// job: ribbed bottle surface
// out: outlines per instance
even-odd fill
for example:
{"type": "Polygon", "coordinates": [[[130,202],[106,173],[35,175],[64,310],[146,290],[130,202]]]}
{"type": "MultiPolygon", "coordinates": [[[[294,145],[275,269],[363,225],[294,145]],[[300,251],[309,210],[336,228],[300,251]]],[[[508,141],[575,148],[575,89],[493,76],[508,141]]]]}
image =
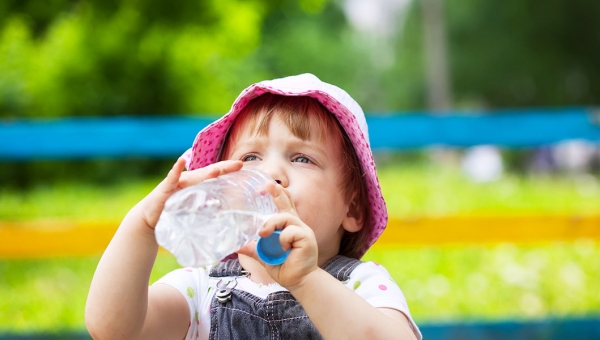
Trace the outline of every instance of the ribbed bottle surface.
{"type": "Polygon", "coordinates": [[[256,239],[258,230],[277,210],[271,196],[265,189],[266,183],[273,180],[262,171],[255,169],[242,169],[242,170],[220,176],[181,190],[174,194],[168,199],[155,229],[155,233],[158,244],[172,253],[183,267],[199,267],[214,263],[235,252],[252,239],[256,239]]]}

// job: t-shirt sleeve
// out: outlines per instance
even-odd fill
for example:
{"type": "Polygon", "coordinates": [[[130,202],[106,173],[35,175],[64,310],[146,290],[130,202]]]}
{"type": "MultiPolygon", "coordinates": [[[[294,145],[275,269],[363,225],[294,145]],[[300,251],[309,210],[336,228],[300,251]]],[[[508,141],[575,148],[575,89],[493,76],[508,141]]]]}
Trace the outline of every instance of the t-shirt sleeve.
{"type": "Polygon", "coordinates": [[[208,289],[208,278],[205,272],[207,270],[200,268],[181,268],[173,271],[167,274],[155,282],[154,285],[161,284],[165,284],[173,287],[179,291],[185,298],[188,304],[190,314],[189,327],[186,340],[204,338],[200,335],[207,334],[210,326],[210,322],[207,318],[208,310],[206,304],[211,302],[206,299],[205,293],[208,289]]]}
{"type": "Polygon", "coordinates": [[[350,280],[345,284],[370,304],[377,308],[389,308],[398,310],[406,316],[413,331],[419,340],[423,338],[410,313],[404,294],[386,269],[380,265],[373,262],[365,262],[356,267],[350,276],[350,280]]]}

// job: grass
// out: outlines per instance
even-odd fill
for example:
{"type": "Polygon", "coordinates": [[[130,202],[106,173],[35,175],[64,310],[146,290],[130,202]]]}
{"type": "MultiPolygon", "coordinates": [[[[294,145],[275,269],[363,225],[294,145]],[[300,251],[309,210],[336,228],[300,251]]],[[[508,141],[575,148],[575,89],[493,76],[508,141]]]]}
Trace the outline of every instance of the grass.
{"type": "MultiPolygon", "coordinates": [[[[594,240],[580,240],[575,242],[520,246],[505,244],[493,246],[474,245],[460,248],[444,247],[385,249],[373,248],[364,259],[373,260],[385,266],[404,291],[413,315],[418,322],[475,319],[533,318],[553,316],[600,314],[600,294],[597,289],[600,279],[600,245],[594,240]]],[[[598,213],[600,209],[600,190],[597,179],[591,176],[528,177],[509,174],[499,181],[482,184],[471,183],[453,166],[440,168],[433,165],[394,164],[390,166],[380,166],[380,180],[391,215],[402,216],[426,215],[551,213],[578,214],[598,213]]],[[[0,332],[84,330],[83,311],[89,285],[99,257],[32,260],[0,260],[0,332]]],[[[120,220],[132,206],[153,188],[160,178],[153,178],[116,185],[95,186],[90,184],[56,183],[23,192],[0,188],[0,220],[63,219],[109,221],[120,220]]],[[[178,266],[169,254],[161,254],[152,273],[152,281],[178,266]]]]}
{"type": "MultiPolygon", "coordinates": [[[[570,243],[557,243],[534,246],[516,246],[508,243],[495,246],[475,246],[456,248],[442,248],[372,249],[363,259],[377,262],[385,266],[404,292],[413,316],[418,323],[461,320],[525,319],[600,314],[600,293],[597,288],[600,281],[600,244],[592,240],[581,240],[570,243]]],[[[67,331],[85,329],[83,312],[88,289],[99,257],[88,258],[0,261],[0,332],[67,331]]],[[[170,254],[160,254],[152,273],[151,282],[178,266],[170,254]]]]}
{"type": "MultiPolygon", "coordinates": [[[[77,330],[85,329],[84,318],[84,307],[92,277],[99,259],[99,257],[28,260],[0,260],[0,332],[35,332],[77,330]]],[[[152,282],[177,266],[176,261],[170,255],[164,254],[158,257],[151,278],[152,282]]]]}
{"type": "Polygon", "coordinates": [[[423,215],[434,216],[476,214],[514,214],[541,213],[591,214],[600,212],[600,185],[597,177],[590,175],[582,175],[526,176],[508,172],[499,180],[486,183],[475,183],[463,176],[457,167],[451,165],[440,168],[433,164],[421,165],[402,165],[384,166],[379,169],[379,176],[383,193],[388,205],[389,215],[400,216],[423,215]]]}
{"type": "Polygon", "coordinates": [[[574,316],[600,313],[600,291],[596,288],[600,282],[600,245],[592,240],[580,240],[570,243],[556,243],[533,246],[516,246],[512,244],[502,244],[495,246],[473,246],[457,248],[439,248],[401,249],[369,252],[365,258],[382,264],[388,269],[394,279],[404,291],[412,313],[416,320],[424,321],[477,320],[485,319],[530,318],[574,316]]]}
{"type": "Polygon", "coordinates": [[[161,179],[145,179],[121,185],[110,185],[102,186],[83,183],[72,184],[67,182],[44,186],[40,186],[27,191],[21,191],[14,189],[0,189],[0,220],[16,221],[38,219],[64,219],[84,221],[117,221],[122,219],[129,209],[148,193],[161,179]]]}
{"type": "MultiPolygon", "coordinates": [[[[379,174],[382,190],[387,202],[390,215],[399,216],[424,215],[437,216],[459,214],[512,213],[568,213],[577,214],[596,213],[600,211],[600,185],[596,177],[590,175],[574,176],[524,176],[508,173],[500,180],[488,183],[474,183],[465,178],[455,166],[438,167],[433,164],[403,164],[393,163],[379,168],[379,174]]],[[[111,185],[100,185],[66,182],[36,187],[25,192],[14,189],[0,189],[0,220],[61,219],[107,221],[119,221],[133,205],[153,189],[162,178],[152,178],[111,185]]]]}

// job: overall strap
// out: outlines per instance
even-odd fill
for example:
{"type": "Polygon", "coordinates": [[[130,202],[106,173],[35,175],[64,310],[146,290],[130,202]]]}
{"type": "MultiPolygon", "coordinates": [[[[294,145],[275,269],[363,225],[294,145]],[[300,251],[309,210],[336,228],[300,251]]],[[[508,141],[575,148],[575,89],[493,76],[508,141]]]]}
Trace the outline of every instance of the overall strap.
{"type": "MultiPolygon", "coordinates": [[[[289,291],[279,291],[271,293],[264,299],[259,298],[243,290],[224,288],[217,291],[211,302],[211,323],[209,335],[210,340],[248,339],[291,340],[323,340],[321,335],[306,313],[303,307],[292,295],[289,291]]],[[[340,281],[344,282],[349,279],[351,273],[361,262],[357,260],[342,256],[335,256],[324,264],[323,269],[340,281]]],[[[238,259],[219,263],[212,268],[209,275],[215,277],[233,276],[237,277],[243,275],[243,270],[238,259]]]]}
{"type": "MultiPolygon", "coordinates": [[[[362,262],[358,260],[340,255],[336,255],[325,263],[322,268],[337,279],[343,282],[348,280],[352,271],[362,262]]],[[[233,259],[219,263],[211,268],[209,276],[212,277],[218,277],[239,276],[243,275],[243,269],[238,259],[233,259]]]]}
{"type": "Polygon", "coordinates": [[[359,260],[347,257],[340,255],[336,255],[325,263],[321,268],[326,271],[340,281],[345,282],[350,278],[350,274],[358,265],[363,263],[359,260]]]}
{"type": "Polygon", "coordinates": [[[221,262],[211,268],[209,275],[211,277],[215,277],[242,276],[243,269],[238,259],[231,259],[225,262],[221,262]]]}

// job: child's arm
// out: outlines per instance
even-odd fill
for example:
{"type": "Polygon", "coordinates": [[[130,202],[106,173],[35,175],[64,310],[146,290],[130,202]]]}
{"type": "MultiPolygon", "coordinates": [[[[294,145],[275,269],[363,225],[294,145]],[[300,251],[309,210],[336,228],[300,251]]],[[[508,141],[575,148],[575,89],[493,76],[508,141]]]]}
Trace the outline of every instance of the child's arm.
{"type": "Polygon", "coordinates": [[[179,158],[165,179],[127,214],[103,255],[96,270],[90,289],[86,306],[86,324],[91,335],[96,339],[184,339],[189,323],[189,309],[185,298],[175,289],[166,285],[148,286],[150,274],[157,254],[158,248],[154,234],[154,229],[166,201],[172,194],[180,189],[228,172],[237,171],[243,166],[240,161],[229,161],[217,163],[205,168],[183,173],[184,160],[179,158]]]}
{"type": "Polygon", "coordinates": [[[287,287],[297,300],[301,303],[307,314],[325,339],[335,339],[339,338],[350,339],[416,339],[407,319],[400,311],[384,308],[375,308],[324,270],[319,268],[309,274],[300,282],[294,286],[287,287]]]}
{"type": "MultiPolygon", "coordinates": [[[[267,188],[273,196],[280,213],[271,218],[259,232],[260,237],[266,237],[276,229],[284,228],[279,239],[284,249],[291,249],[289,256],[281,266],[264,266],[272,278],[290,291],[302,305],[311,320],[325,339],[417,339],[407,319],[402,312],[392,309],[374,307],[339,281],[318,266],[319,252],[314,232],[298,217],[291,199],[282,187],[270,184],[267,188]]],[[[256,258],[252,247],[244,247],[241,252],[256,258]]]]}

